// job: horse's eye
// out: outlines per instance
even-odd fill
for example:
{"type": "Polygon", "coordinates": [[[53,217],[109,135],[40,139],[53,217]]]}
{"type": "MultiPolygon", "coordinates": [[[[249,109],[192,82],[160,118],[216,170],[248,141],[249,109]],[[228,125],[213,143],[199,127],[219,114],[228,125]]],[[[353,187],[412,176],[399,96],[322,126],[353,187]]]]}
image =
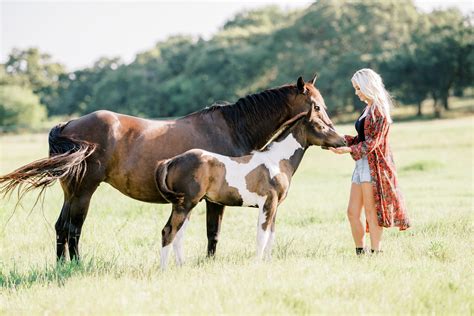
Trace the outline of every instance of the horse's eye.
{"type": "Polygon", "coordinates": [[[319,109],[321,108],[317,105],[314,105],[314,109],[317,111],[321,110],[319,109]]]}

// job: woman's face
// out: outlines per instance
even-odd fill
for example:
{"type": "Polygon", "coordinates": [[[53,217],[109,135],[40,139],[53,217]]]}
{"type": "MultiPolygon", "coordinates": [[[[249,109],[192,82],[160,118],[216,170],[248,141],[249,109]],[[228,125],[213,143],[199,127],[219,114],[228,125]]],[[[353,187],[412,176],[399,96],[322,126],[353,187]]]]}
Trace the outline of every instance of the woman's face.
{"type": "Polygon", "coordinates": [[[352,84],[355,90],[355,93],[359,98],[362,102],[368,103],[372,100],[364,94],[363,93],[360,89],[360,87],[353,81],[352,80],[352,84]]]}

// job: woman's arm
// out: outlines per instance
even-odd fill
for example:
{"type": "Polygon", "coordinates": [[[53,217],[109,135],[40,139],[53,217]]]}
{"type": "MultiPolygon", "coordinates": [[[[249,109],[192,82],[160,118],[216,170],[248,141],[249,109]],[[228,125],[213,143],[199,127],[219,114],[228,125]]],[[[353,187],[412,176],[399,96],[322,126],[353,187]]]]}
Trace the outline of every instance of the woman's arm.
{"type": "Polygon", "coordinates": [[[368,117],[365,119],[370,120],[370,128],[367,130],[365,130],[365,141],[360,142],[356,144],[353,144],[350,146],[351,150],[351,155],[354,160],[358,160],[365,156],[379,146],[382,142],[384,138],[385,133],[389,125],[385,117],[381,115],[378,110],[375,110],[373,114],[375,118],[375,121],[372,117],[368,117]]]}
{"type": "Polygon", "coordinates": [[[358,136],[356,135],[357,136],[344,135],[345,140],[347,144],[347,146],[351,146],[358,143],[358,136]]]}

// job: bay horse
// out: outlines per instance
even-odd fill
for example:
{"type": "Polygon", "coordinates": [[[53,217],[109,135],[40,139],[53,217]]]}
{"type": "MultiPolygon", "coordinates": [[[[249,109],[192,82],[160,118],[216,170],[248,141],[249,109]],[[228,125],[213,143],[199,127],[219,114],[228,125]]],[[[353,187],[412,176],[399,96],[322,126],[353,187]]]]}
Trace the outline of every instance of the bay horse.
{"type": "MultiPolygon", "coordinates": [[[[307,112],[312,103],[324,104],[323,98],[314,85],[316,77],[307,83],[300,76],[296,84],[282,86],[240,98],[236,103],[223,106],[215,105],[174,120],[159,121],[134,117],[103,110],[91,113],[52,128],[49,134],[49,157],[38,160],[21,167],[10,173],[0,177],[0,193],[5,196],[17,187],[20,198],[29,191],[35,188],[41,188],[39,197],[46,187],[59,180],[64,194],[64,202],[58,219],[55,225],[57,261],[65,259],[67,251],[71,260],[80,260],[79,242],[84,221],[87,215],[91,197],[101,182],[106,182],[124,194],[137,200],[154,203],[167,203],[156,187],[153,171],[157,160],[169,158],[193,148],[199,148],[229,156],[242,156],[262,147],[282,124],[299,113],[307,112]]],[[[206,217],[208,245],[208,256],[214,256],[224,210],[224,206],[207,200],[206,217]]],[[[323,122],[326,127],[332,129],[334,125],[323,110],[323,122]]]]}
{"type": "Polygon", "coordinates": [[[189,216],[193,208],[203,199],[227,206],[246,206],[259,208],[256,259],[262,259],[265,251],[265,256],[269,258],[275,235],[275,223],[277,208],[286,198],[292,178],[309,146],[314,145],[331,147],[345,144],[335,130],[329,128],[324,124],[321,106],[314,104],[307,114],[300,113],[284,124],[278,136],[262,150],[240,157],[231,157],[199,149],[193,149],[172,158],[158,161],[155,173],[156,185],[165,198],[173,204],[171,215],[162,232],[161,267],[166,268],[168,255],[172,244],[174,249],[177,264],[181,265],[184,261],[182,243],[189,216]]]}

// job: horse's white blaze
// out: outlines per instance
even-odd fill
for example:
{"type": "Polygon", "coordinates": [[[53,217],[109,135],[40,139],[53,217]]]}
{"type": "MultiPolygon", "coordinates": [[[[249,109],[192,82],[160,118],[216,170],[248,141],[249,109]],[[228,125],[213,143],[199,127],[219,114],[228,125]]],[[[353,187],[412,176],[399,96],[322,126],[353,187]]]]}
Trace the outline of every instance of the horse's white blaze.
{"type": "Polygon", "coordinates": [[[281,173],[280,166],[280,161],[290,158],[298,149],[302,148],[301,144],[290,133],[286,138],[279,142],[274,142],[267,151],[261,152],[252,152],[252,158],[247,163],[240,163],[222,155],[205,151],[203,151],[203,155],[212,156],[225,165],[226,173],[225,178],[229,186],[236,188],[241,196],[243,201],[243,205],[248,206],[260,206],[265,197],[259,195],[248,190],[245,178],[248,174],[262,164],[269,170],[270,176],[272,178],[281,173]]]}
{"type": "Polygon", "coordinates": [[[169,253],[169,252],[171,248],[171,244],[161,248],[161,268],[162,270],[166,269],[169,253]]]}
{"type": "Polygon", "coordinates": [[[188,222],[188,218],[186,218],[183,224],[177,233],[173,242],[173,247],[175,255],[176,263],[177,265],[181,265],[184,264],[184,257],[183,244],[184,234],[186,230],[188,222]]]}

